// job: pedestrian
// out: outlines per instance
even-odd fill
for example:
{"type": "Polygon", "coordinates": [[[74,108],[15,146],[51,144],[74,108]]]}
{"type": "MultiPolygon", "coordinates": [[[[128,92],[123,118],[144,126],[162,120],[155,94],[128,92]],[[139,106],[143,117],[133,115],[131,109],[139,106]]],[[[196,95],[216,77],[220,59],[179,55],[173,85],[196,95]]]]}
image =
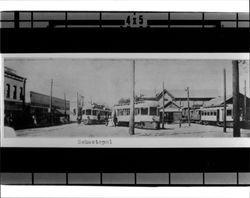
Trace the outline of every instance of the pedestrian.
{"type": "Polygon", "coordinates": [[[107,114],[105,117],[105,126],[108,126],[108,122],[109,120],[107,114]]]}
{"type": "Polygon", "coordinates": [[[81,115],[78,115],[77,119],[77,123],[80,124],[81,124],[81,119],[82,121],[81,115]]]}
{"type": "Polygon", "coordinates": [[[9,125],[10,127],[14,127],[14,122],[12,113],[10,113],[9,120],[9,125]]]}
{"type": "Polygon", "coordinates": [[[115,128],[117,124],[117,119],[116,112],[114,110],[113,119],[113,121],[115,128]]]}
{"type": "Polygon", "coordinates": [[[5,114],[4,115],[4,124],[5,126],[9,126],[9,116],[5,114]]]}
{"type": "Polygon", "coordinates": [[[182,122],[182,118],[180,118],[179,121],[179,128],[181,128],[182,122]]]}
{"type": "Polygon", "coordinates": [[[37,122],[36,117],[34,114],[32,117],[34,126],[36,127],[37,126],[37,122]]]}

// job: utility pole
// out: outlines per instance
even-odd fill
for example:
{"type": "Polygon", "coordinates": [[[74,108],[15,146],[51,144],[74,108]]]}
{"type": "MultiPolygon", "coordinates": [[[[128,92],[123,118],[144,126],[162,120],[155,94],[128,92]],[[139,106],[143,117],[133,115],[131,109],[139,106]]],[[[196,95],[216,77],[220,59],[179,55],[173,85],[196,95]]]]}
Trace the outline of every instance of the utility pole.
{"type": "Polygon", "coordinates": [[[53,109],[52,111],[53,105],[53,79],[51,79],[50,95],[50,119],[52,125],[53,123],[53,109]]]}
{"type": "Polygon", "coordinates": [[[190,92],[189,87],[186,88],[187,93],[187,97],[188,107],[188,125],[190,126],[191,125],[190,120],[190,107],[189,94],[189,90],[190,92]]]}
{"type": "Polygon", "coordinates": [[[246,93],[246,79],[244,82],[244,120],[247,120],[247,106],[246,93]]]}
{"type": "Polygon", "coordinates": [[[227,129],[226,124],[226,117],[227,113],[226,110],[227,112],[226,107],[226,71],[224,68],[223,72],[224,76],[223,74],[224,78],[224,107],[223,122],[223,132],[226,132],[226,127],[227,129]]]}
{"type": "Polygon", "coordinates": [[[66,93],[64,91],[64,107],[65,113],[64,111],[65,117],[66,120],[66,114],[67,116],[66,111],[66,93]]]}
{"type": "Polygon", "coordinates": [[[162,89],[162,103],[163,107],[162,110],[162,129],[164,129],[165,117],[165,107],[164,109],[165,105],[165,100],[164,102],[165,94],[164,86],[164,82],[163,80],[162,89]]]}
{"type": "Polygon", "coordinates": [[[233,137],[240,137],[240,114],[239,109],[240,111],[239,104],[239,62],[237,60],[233,60],[232,63],[232,69],[233,75],[232,73],[233,79],[233,137]]]}
{"type": "Polygon", "coordinates": [[[25,109],[26,97],[26,92],[25,94],[26,90],[26,79],[27,81],[26,77],[23,82],[23,88],[22,99],[22,103],[23,113],[25,109]]]}
{"type": "Polygon", "coordinates": [[[77,116],[79,116],[79,100],[78,91],[77,94],[77,116]]]}
{"type": "Polygon", "coordinates": [[[132,70],[131,75],[131,89],[130,104],[130,116],[129,129],[129,133],[130,135],[134,135],[134,111],[135,95],[135,60],[133,60],[132,70]]]}

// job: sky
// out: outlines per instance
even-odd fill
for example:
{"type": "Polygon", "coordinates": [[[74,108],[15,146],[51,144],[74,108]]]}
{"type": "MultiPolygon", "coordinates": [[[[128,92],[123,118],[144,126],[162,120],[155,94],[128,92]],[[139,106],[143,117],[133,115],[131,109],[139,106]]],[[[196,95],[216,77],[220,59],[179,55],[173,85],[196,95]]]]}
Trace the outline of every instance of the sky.
{"type": "MultiPolygon", "coordinates": [[[[33,91],[49,95],[50,93],[51,79],[53,79],[53,96],[63,98],[65,93],[67,98],[71,103],[71,109],[76,105],[76,98],[77,92],[84,97],[85,102],[91,101],[108,105],[111,107],[118,102],[119,98],[128,98],[130,93],[132,65],[134,63],[130,60],[89,60],[85,59],[53,58],[34,59],[30,58],[6,58],[4,64],[8,67],[16,70],[17,74],[27,78],[26,89],[27,100],[29,97],[29,91],[33,91]]],[[[161,90],[163,81],[164,81],[164,87],[170,91],[173,90],[185,93],[185,87],[190,86],[190,96],[197,96],[197,93],[211,93],[212,96],[218,96],[223,94],[223,69],[226,68],[227,78],[227,89],[228,93],[232,93],[232,62],[229,60],[135,60],[136,94],[142,93],[148,91],[161,90]]],[[[244,80],[247,80],[247,93],[249,96],[249,62],[240,65],[240,89],[243,94],[244,80]]]]}

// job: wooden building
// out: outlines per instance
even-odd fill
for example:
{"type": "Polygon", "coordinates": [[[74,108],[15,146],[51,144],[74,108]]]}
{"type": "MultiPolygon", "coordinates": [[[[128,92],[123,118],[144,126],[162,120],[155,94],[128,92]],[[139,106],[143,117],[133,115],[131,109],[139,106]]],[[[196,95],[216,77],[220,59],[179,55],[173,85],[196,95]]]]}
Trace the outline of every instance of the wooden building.
{"type": "Polygon", "coordinates": [[[70,114],[70,101],[68,100],[63,99],[55,97],[51,97],[48,95],[43,94],[31,91],[30,94],[30,113],[37,124],[38,125],[51,125],[56,124],[65,123],[69,122],[70,114]]]}
{"type": "MultiPolygon", "coordinates": [[[[182,110],[176,103],[172,101],[168,101],[164,106],[164,118],[165,122],[170,124],[171,123],[178,123],[182,118],[182,110]]],[[[162,120],[162,104],[159,109],[160,113],[160,117],[162,120]]]]}

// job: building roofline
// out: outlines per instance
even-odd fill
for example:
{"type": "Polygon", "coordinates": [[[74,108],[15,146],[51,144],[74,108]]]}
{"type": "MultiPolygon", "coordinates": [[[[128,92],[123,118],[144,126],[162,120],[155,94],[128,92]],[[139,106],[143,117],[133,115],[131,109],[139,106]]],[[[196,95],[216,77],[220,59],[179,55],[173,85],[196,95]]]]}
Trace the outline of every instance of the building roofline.
{"type": "MultiPolygon", "coordinates": [[[[32,91],[30,91],[30,95],[32,93],[41,95],[51,97],[48,95],[44,94],[32,91]]],[[[61,100],[65,100],[62,98],[52,96],[52,98],[61,100]]],[[[70,100],[67,100],[65,101],[70,103],[70,100]]]]}
{"type": "Polygon", "coordinates": [[[19,78],[23,80],[26,80],[27,78],[20,76],[14,73],[7,70],[5,70],[4,73],[6,75],[12,76],[16,78],[19,78]]]}

